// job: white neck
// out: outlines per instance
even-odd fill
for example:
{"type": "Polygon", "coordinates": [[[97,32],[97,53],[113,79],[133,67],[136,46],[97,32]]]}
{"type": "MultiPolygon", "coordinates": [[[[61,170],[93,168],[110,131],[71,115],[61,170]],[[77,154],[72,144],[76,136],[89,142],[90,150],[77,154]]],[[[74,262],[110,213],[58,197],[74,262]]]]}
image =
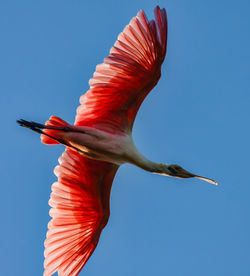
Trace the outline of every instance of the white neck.
{"type": "Polygon", "coordinates": [[[145,157],[137,150],[137,149],[133,151],[133,156],[130,158],[129,163],[133,164],[143,169],[144,170],[154,173],[168,175],[168,167],[166,164],[153,162],[154,161],[149,160],[145,157]]]}

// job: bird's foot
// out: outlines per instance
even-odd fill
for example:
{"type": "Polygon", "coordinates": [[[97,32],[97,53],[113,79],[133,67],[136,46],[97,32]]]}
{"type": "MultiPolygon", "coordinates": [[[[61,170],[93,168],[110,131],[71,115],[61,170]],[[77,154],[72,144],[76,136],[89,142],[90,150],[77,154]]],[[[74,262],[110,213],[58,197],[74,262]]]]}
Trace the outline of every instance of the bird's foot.
{"type": "Polygon", "coordinates": [[[32,121],[28,121],[21,119],[16,122],[21,126],[28,128],[34,131],[42,133],[39,131],[42,129],[50,129],[59,130],[67,132],[71,130],[70,129],[69,127],[62,127],[50,126],[38,123],[32,121]]]}

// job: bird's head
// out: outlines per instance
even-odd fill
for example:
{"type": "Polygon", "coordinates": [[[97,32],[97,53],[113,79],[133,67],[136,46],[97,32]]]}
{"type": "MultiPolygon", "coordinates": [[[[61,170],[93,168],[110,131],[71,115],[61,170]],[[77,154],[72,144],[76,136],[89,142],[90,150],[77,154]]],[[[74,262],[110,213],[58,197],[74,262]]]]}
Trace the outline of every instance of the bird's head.
{"type": "Polygon", "coordinates": [[[218,184],[215,180],[204,177],[197,175],[194,174],[187,171],[180,166],[175,164],[171,164],[173,165],[166,165],[166,175],[178,178],[192,178],[192,177],[200,179],[208,182],[215,185],[219,185],[218,184]]]}

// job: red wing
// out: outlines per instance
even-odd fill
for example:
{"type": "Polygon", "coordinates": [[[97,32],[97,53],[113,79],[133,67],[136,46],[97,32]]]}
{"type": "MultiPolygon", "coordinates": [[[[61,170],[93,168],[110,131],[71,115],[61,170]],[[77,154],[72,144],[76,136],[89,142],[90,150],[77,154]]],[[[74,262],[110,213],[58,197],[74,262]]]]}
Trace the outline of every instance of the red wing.
{"type": "Polygon", "coordinates": [[[102,230],[108,221],[109,213],[109,197],[112,181],[119,166],[101,161],[91,160],[70,149],[68,147],[59,159],[60,165],[55,168],[55,173],[59,180],[52,185],[52,191],[49,203],[51,207],[50,212],[51,220],[48,225],[47,238],[45,242],[45,249],[44,276],[51,275],[57,271],[59,275],[67,275],[76,276],[85,264],[93,252],[98,242],[102,230]]]}
{"type": "Polygon", "coordinates": [[[75,121],[75,125],[95,126],[97,128],[116,131],[131,131],[135,117],[142,102],[149,92],[157,83],[160,77],[161,71],[161,65],[165,57],[166,52],[167,34],[167,18],[165,9],[161,9],[157,6],[155,9],[155,20],[148,22],[145,13],[141,11],[134,17],[119,36],[113,48],[111,48],[109,56],[104,59],[104,63],[97,65],[93,78],[89,82],[90,88],[80,99],[81,105],[78,107],[75,121]]]}

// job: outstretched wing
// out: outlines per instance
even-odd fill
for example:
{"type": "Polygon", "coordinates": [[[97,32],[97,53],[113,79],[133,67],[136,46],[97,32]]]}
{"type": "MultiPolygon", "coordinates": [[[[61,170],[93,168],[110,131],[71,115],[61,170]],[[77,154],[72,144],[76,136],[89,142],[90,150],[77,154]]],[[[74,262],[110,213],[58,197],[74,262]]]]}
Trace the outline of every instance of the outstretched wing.
{"type": "Polygon", "coordinates": [[[118,166],[110,163],[88,159],[78,153],[70,148],[67,148],[59,159],[60,165],[55,168],[55,173],[58,178],[58,182],[55,182],[52,186],[52,191],[49,203],[51,207],[50,212],[51,220],[48,225],[47,237],[45,243],[45,249],[44,276],[49,276],[57,271],[59,275],[67,275],[76,276],[85,264],[93,252],[98,242],[102,230],[108,221],[109,215],[109,198],[111,186],[118,166]]]}
{"type": "Polygon", "coordinates": [[[130,22],[119,36],[108,57],[104,59],[104,63],[97,65],[93,78],[89,82],[90,88],[80,99],[81,105],[78,107],[75,121],[75,125],[93,126],[97,128],[109,131],[131,131],[136,114],[142,102],[149,92],[157,83],[161,74],[161,65],[165,57],[166,52],[167,34],[167,18],[165,9],[161,9],[157,6],[155,9],[155,20],[148,21],[144,12],[140,11],[130,22]]]}

